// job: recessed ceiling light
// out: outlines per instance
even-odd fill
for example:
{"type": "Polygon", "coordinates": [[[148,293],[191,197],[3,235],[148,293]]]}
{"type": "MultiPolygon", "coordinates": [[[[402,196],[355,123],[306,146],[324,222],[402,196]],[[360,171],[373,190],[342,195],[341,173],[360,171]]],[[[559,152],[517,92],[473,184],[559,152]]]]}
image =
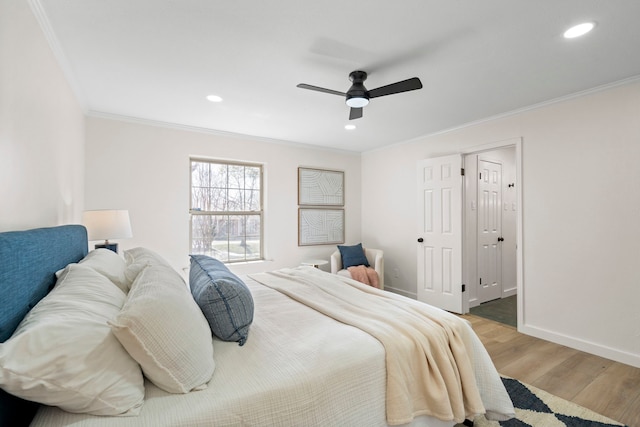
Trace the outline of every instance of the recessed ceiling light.
{"type": "Polygon", "coordinates": [[[211,102],[221,102],[222,100],[223,99],[219,96],[215,95],[210,95],[205,98],[211,102]]]}
{"type": "Polygon", "coordinates": [[[566,38],[574,38],[579,37],[591,31],[595,26],[595,22],[587,22],[585,23],[579,24],[572,27],[565,31],[564,36],[566,38]]]}
{"type": "Polygon", "coordinates": [[[343,127],[347,130],[355,130],[356,128],[356,126],[352,124],[348,124],[343,127]]]}

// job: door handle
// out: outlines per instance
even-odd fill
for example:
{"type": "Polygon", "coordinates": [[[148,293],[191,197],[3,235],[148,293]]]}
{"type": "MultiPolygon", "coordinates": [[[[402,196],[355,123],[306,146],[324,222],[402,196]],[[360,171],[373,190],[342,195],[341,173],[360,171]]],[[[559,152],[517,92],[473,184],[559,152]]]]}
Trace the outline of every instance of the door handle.
{"type": "Polygon", "coordinates": [[[503,242],[504,240],[504,238],[502,237],[498,237],[498,242],[503,242]]]}
{"type": "Polygon", "coordinates": [[[424,241],[423,238],[419,238],[418,237],[417,242],[422,243],[424,241]]]}

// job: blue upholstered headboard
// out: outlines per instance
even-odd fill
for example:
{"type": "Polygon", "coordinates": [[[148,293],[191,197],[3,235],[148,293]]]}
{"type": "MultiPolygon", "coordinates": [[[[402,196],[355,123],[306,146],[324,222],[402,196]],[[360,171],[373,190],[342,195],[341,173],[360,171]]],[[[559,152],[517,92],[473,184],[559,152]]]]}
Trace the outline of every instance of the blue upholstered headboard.
{"type": "MultiPolygon", "coordinates": [[[[10,337],[26,314],[36,304],[50,291],[56,281],[55,272],[74,262],[81,260],[88,252],[87,230],[81,225],[66,225],[56,227],[0,233],[0,342],[4,342],[10,337]]],[[[9,426],[28,425],[36,411],[37,405],[17,398],[0,390],[0,426],[9,426]]]]}

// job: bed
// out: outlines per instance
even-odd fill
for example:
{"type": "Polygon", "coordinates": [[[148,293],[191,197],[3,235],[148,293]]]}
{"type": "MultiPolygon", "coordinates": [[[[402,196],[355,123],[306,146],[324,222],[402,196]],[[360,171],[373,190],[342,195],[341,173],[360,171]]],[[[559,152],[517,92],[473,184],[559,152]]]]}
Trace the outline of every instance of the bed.
{"type": "MultiPolygon", "coordinates": [[[[119,280],[137,283],[147,278],[153,290],[165,276],[180,276],[163,264],[153,270],[149,261],[132,277],[126,277],[135,264],[123,263],[126,269],[121,279],[89,259],[86,230],[79,224],[32,230],[0,233],[0,357],[3,364],[0,377],[0,425],[69,426],[256,426],[274,425],[371,426],[404,425],[434,427],[455,425],[453,418],[460,420],[460,410],[451,409],[452,416],[422,410],[414,395],[438,390],[436,382],[422,390],[411,381],[401,384],[398,377],[415,374],[410,368],[416,361],[405,361],[391,348],[410,346],[405,339],[392,345],[371,328],[387,329],[398,315],[385,313],[384,305],[397,306],[408,312],[409,323],[426,312],[446,328],[453,329],[457,338],[444,341],[436,353],[445,355],[448,373],[440,375],[460,395],[466,419],[485,411],[488,418],[503,420],[513,416],[513,406],[486,351],[467,323],[456,316],[391,293],[361,286],[357,282],[308,267],[278,270],[240,278],[250,292],[254,310],[243,340],[211,338],[211,329],[206,339],[193,340],[191,335],[201,334],[202,311],[177,311],[184,294],[170,296],[171,304],[165,305],[151,327],[182,328],[168,343],[184,342],[182,350],[167,361],[179,369],[195,365],[199,372],[184,372],[186,380],[177,381],[182,388],[172,390],[174,377],[166,378],[165,372],[148,368],[148,360],[136,353],[124,333],[124,313],[131,314],[130,301],[138,297],[140,285],[132,284],[128,295],[121,289],[119,280]],[[92,267],[98,274],[101,288],[86,286],[60,298],[66,303],[74,292],[85,292],[78,298],[92,298],[103,291],[119,302],[103,307],[107,321],[96,322],[105,340],[118,349],[118,357],[139,361],[142,372],[132,373],[138,365],[124,361],[117,366],[128,364],[124,380],[128,381],[124,398],[136,403],[118,416],[68,412],[55,404],[40,405],[14,396],[21,395],[7,384],[13,361],[19,365],[31,358],[46,357],[31,348],[22,360],[17,350],[8,355],[12,341],[22,335],[22,329],[67,282],[72,274],[87,275],[92,267]],[[353,295],[358,302],[344,313],[338,306],[351,303],[335,302],[343,295],[353,295]],[[392,410],[389,395],[400,392],[401,397],[392,410]],[[370,318],[353,316],[360,310],[364,315],[376,307],[370,318]],[[449,347],[460,353],[455,360],[449,347]],[[468,366],[458,361],[467,358],[468,366]],[[404,418],[406,406],[410,416],[404,418]],[[475,403],[473,390],[478,390],[475,403]]],[[[105,370],[100,366],[83,380],[90,383],[105,370]]],[[[77,382],[86,372],[78,372],[68,381],[77,382]]],[[[86,359],[99,360],[94,350],[86,359]]],[[[32,388],[42,387],[40,381],[30,383],[32,388]]],[[[151,303],[161,305],[154,294],[151,303]]],[[[432,393],[440,400],[444,393],[432,393]]],[[[440,403],[446,413],[448,403],[440,403]]],[[[66,356],[62,352],[54,362],[66,356]]]]}

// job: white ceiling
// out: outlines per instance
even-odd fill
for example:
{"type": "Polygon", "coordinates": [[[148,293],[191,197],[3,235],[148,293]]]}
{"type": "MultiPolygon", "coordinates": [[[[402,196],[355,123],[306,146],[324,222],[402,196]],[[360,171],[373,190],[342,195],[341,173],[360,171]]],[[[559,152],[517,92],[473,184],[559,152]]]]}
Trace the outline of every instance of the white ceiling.
{"type": "Polygon", "coordinates": [[[408,0],[397,2],[378,0],[265,1],[251,0],[31,0],[78,97],[90,114],[125,117],[355,151],[364,151],[412,139],[640,75],[640,1],[636,0],[408,0]],[[372,99],[362,118],[354,121],[357,130],[345,131],[349,110],[342,97],[296,88],[299,82],[346,92],[351,84],[347,75],[355,69],[369,72],[368,90],[411,77],[420,77],[424,87],[420,90],[372,99]],[[598,22],[595,30],[580,39],[566,40],[561,35],[571,25],[589,20],[598,22]],[[215,105],[204,98],[212,93],[225,99],[215,105]]]}

